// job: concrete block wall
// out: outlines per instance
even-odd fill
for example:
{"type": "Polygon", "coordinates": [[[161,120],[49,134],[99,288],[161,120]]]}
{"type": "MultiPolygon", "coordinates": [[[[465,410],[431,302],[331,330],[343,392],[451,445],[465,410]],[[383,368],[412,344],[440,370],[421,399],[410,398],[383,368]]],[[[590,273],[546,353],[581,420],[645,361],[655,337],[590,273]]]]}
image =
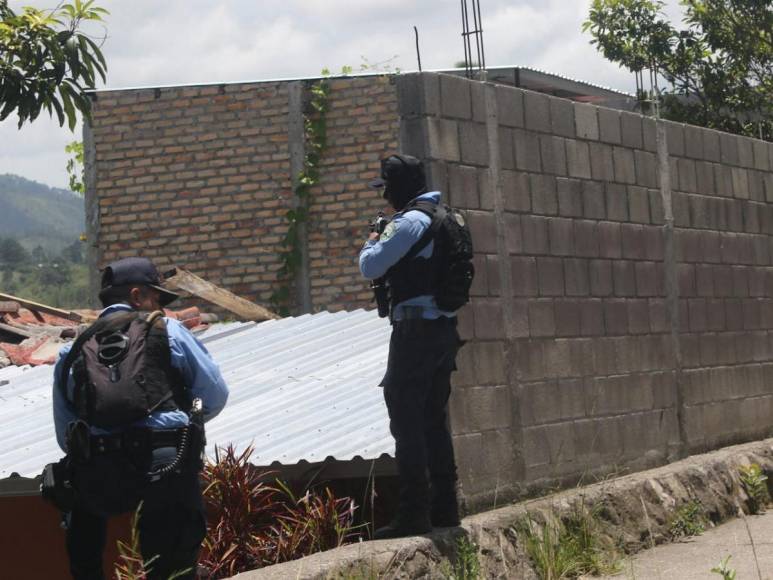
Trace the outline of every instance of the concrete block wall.
{"type": "MultiPolygon", "coordinates": [[[[85,130],[87,147],[87,220],[93,270],[121,257],[140,254],[152,258],[161,268],[175,263],[211,281],[256,302],[266,304],[277,287],[282,241],[287,229],[285,214],[293,205],[291,147],[303,149],[303,142],[293,143],[290,136],[290,81],[96,92],[92,122],[85,130]]],[[[313,311],[370,306],[370,293],[357,268],[355,256],[367,234],[367,223],[384,204],[366,183],[378,174],[378,159],[397,148],[398,121],[395,89],[387,76],[331,80],[326,148],[322,162],[322,182],[312,193],[308,238],[310,304],[313,311]]],[[[301,90],[307,101],[310,82],[294,81],[304,85],[301,90]]]]}
{"type": "Polygon", "coordinates": [[[452,205],[465,209],[473,232],[477,275],[471,304],[460,313],[461,331],[468,343],[461,352],[452,403],[452,423],[464,494],[471,507],[487,505],[551,484],[575,482],[593,475],[649,467],[686,453],[771,434],[770,361],[773,351],[768,329],[770,247],[766,227],[772,181],[771,145],[653,119],[501,86],[428,73],[402,76],[398,82],[402,148],[428,161],[433,186],[446,192],[452,205]]]}

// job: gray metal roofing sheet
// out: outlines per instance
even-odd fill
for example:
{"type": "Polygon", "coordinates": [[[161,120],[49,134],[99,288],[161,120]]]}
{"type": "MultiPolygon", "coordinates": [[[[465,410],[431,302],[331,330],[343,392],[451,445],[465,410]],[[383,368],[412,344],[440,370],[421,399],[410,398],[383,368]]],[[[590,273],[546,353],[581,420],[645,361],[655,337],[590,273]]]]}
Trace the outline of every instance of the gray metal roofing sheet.
{"type": "MultiPolygon", "coordinates": [[[[207,424],[208,454],[213,455],[215,445],[223,446],[232,443],[240,450],[254,443],[252,460],[256,465],[293,464],[303,461],[316,462],[331,458],[346,460],[356,458],[371,459],[394,454],[394,443],[388,429],[388,420],[381,389],[377,387],[386,366],[390,328],[386,320],[378,318],[375,311],[358,310],[353,312],[322,313],[259,323],[231,323],[214,326],[198,335],[219,365],[230,390],[229,401],[222,413],[207,424]]],[[[0,479],[16,472],[23,476],[36,476],[45,464],[62,456],[55,440],[51,406],[51,366],[30,368],[12,367],[0,370],[0,479]]]]}

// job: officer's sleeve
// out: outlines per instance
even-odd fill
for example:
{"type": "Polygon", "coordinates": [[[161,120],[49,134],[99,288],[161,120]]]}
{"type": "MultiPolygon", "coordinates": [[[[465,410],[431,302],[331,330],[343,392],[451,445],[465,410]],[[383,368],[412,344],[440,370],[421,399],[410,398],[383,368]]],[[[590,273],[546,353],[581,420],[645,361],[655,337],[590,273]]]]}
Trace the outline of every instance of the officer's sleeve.
{"type": "MultiPolygon", "coordinates": [[[[69,403],[62,390],[60,381],[61,371],[64,359],[71,349],[71,344],[67,344],[61,349],[56,363],[54,367],[53,388],[52,398],[53,404],[53,411],[55,431],[58,445],[66,454],[66,429],[69,423],[76,420],[77,416],[69,403]]],[[[74,385],[71,372],[68,376],[68,392],[72,392],[74,385]]]]}
{"type": "Polygon", "coordinates": [[[362,249],[359,256],[359,264],[362,275],[368,279],[374,279],[382,276],[407,253],[420,238],[430,223],[429,217],[420,212],[411,212],[408,214],[395,218],[387,227],[378,241],[368,241],[362,249]]]}
{"type": "Polygon", "coordinates": [[[217,365],[203,344],[190,333],[179,321],[172,319],[166,319],[171,353],[171,365],[181,371],[187,387],[190,389],[192,398],[198,398],[202,400],[205,420],[207,421],[218,415],[224,407],[228,398],[229,390],[217,365]]]}

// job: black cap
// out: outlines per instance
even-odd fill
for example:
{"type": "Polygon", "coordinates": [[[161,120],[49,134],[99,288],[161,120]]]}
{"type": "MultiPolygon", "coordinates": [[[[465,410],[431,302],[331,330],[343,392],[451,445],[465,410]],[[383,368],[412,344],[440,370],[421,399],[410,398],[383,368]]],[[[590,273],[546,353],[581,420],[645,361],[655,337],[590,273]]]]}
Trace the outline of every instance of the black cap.
{"type": "Polygon", "coordinates": [[[132,285],[141,285],[153,288],[160,292],[160,302],[162,306],[166,306],[180,296],[162,287],[163,280],[157,269],[149,259],[141,257],[134,257],[119,260],[111,263],[102,271],[101,288],[99,296],[104,303],[106,298],[115,289],[132,285]]]}

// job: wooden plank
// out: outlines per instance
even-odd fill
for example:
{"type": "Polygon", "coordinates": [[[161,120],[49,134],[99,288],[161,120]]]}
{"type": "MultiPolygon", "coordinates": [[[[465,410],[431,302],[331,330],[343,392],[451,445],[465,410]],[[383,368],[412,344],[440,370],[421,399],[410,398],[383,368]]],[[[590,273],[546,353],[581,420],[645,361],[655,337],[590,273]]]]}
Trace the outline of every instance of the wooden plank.
{"type": "Polygon", "coordinates": [[[14,301],[0,301],[0,313],[14,313],[19,311],[20,307],[18,302],[14,301]]]}
{"type": "Polygon", "coordinates": [[[41,335],[38,333],[30,332],[29,330],[14,326],[2,323],[0,323],[0,330],[17,336],[26,339],[41,335]]]}
{"type": "Polygon", "coordinates": [[[35,312],[35,311],[47,313],[65,319],[77,322],[81,322],[83,318],[81,315],[75,312],[64,310],[16,297],[8,294],[0,293],[0,300],[7,301],[12,301],[16,302],[23,307],[35,312]]]}
{"type": "Polygon", "coordinates": [[[165,273],[165,283],[169,286],[189,293],[219,306],[235,314],[244,320],[255,321],[262,321],[281,318],[278,315],[261,306],[236,295],[231,292],[201,278],[190,272],[181,268],[174,268],[172,271],[165,273]]]}

